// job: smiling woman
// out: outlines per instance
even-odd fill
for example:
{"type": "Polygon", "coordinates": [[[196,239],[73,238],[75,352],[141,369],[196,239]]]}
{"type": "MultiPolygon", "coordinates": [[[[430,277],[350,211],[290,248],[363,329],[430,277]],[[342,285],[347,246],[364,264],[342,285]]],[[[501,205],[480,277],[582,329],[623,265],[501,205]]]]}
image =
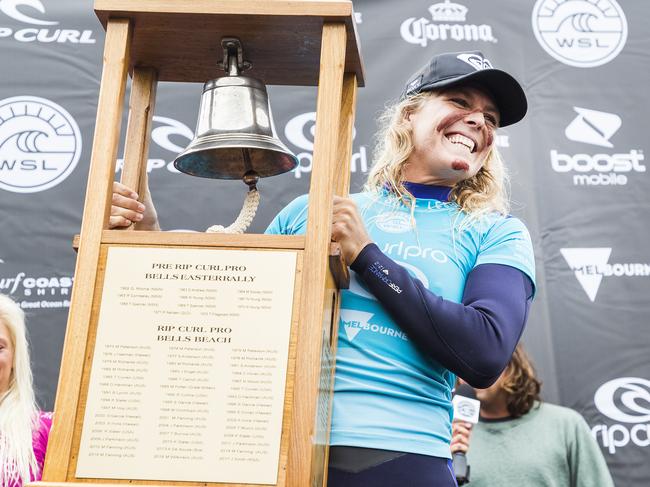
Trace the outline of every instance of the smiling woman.
{"type": "MultiPolygon", "coordinates": [[[[534,262],[530,238],[523,222],[509,216],[505,168],[494,144],[496,128],[519,121],[526,112],[526,97],[515,78],[495,68],[478,52],[438,54],[408,81],[402,98],[385,112],[372,170],[363,193],[335,199],[332,232],[352,270],[350,289],[342,294],[328,481],[328,487],[448,486],[456,485],[450,466],[451,391],[456,374],[476,387],[487,387],[497,378],[508,361],[523,330],[534,289],[534,262]]],[[[304,233],[307,199],[301,196],[281,211],[266,232],[287,234],[304,233]]]]}
{"type": "Polygon", "coordinates": [[[37,411],[35,402],[24,318],[24,314],[18,305],[7,296],[0,294],[0,487],[20,487],[24,482],[40,480],[41,476],[47,442],[52,421],[51,414],[37,411]]]}

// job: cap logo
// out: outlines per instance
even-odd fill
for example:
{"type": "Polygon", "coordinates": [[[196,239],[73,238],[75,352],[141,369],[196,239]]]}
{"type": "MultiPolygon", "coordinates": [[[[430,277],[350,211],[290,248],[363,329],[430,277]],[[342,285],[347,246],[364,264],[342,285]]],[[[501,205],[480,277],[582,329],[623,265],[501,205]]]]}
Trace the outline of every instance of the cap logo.
{"type": "Polygon", "coordinates": [[[477,70],[488,69],[492,69],[493,67],[491,63],[488,59],[476,54],[463,53],[458,55],[457,58],[462,61],[468,64],[477,70]]]}
{"type": "Polygon", "coordinates": [[[406,90],[406,94],[408,94],[412,92],[417,89],[420,86],[423,76],[424,75],[420,75],[413,80],[407,85],[406,90]]]}

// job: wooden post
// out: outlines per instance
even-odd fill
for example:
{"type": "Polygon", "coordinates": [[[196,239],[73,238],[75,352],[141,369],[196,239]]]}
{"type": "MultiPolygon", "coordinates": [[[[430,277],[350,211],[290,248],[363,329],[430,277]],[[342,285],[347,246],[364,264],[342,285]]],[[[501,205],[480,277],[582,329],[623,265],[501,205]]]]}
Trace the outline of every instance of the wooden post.
{"type": "MultiPolygon", "coordinates": [[[[135,67],[133,73],[129,109],[129,114],[124,153],[124,161],[121,174],[121,182],[138,193],[141,202],[147,186],[147,159],[155,101],[158,75],[156,69],[144,67],[135,67]]],[[[135,225],[130,225],[126,230],[133,230],[135,225]]]]}
{"type": "Polygon", "coordinates": [[[345,73],[343,80],[343,85],[340,116],[337,161],[338,166],[335,175],[335,194],[342,196],[347,196],[349,192],[350,174],[350,166],[352,154],[353,140],[357,87],[357,76],[353,73],[345,73]]]}
{"type": "Polygon", "coordinates": [[[82,373],[86,357],[86,344],[95,288],[102,230],[106,227],[110,209],[111,189],[115,168],[130,51],[131,25],[128,19],[111,19],[108,23],[105,44],[102,78],[94,136],[90,171],[81,230],[79,253],[76,264],[71,310],[68,319],[63,357],[57,390],[56,417],[49,440],[47,457],[43,477],[47,481],[65,481],[68,471],[74,425],[77,410],[82,373]]]}
{"type": "Polygon", "coordinates": [[[323,411],[318,410],[320,375],[321,368],[318,364],[322,357],[322,347],[329,347],[329,343],[323,343],[323,331],[324,315],[328,324],[331,318],[327,313],[333,303],[326,301],[334,286],[328,267],[332,214],[333,182],[336,165],[341,106],[342,86],[346,47],[346,31],[344,23],[325,22],[323,26],[314,153],[309,199],[308,219],[304,260],[310,263],[309,272],[304,272],[302,282],[301,325],[298,331],[294,405],[288,466],[288,487],[322,486],[324,479],[324,465],[326,458],[326,442],[319,444],[317,437],[324,435],[325,440],[329,423],[329,411],[325,411],[327,418],[321,418],[323,411]]]}

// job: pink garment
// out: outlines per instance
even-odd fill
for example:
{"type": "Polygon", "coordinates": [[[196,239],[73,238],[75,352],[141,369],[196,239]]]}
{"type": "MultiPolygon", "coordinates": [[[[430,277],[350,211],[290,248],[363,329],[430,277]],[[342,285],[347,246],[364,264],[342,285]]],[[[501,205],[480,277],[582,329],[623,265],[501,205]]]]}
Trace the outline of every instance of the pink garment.
{"type": "Polygon", "coordinates": [[[40,411],[39,415],[37,428],[33,431],[33,449],[39,470],[35,476],[32,471],[30,475],[30,481],[36,481],[41,480],[45,457],[49,434],[52,424],[52,413],[40,411]]]}
{"type": "MultiPolygon", "coordinates": [[[[43,467],[45,458],[45,454],[49,435],[52,424],[52,413],[39,411],[38,414],[37,423],[32,435],[32,441],[33,449],[38,466],[38,473],[30,472],[30,481],[36,481],[41,480],[43,467]]],[[[23,482],[17,476],[9,480],[5,479],[0,479],[0,487],[22,487],[23,482]]]]}

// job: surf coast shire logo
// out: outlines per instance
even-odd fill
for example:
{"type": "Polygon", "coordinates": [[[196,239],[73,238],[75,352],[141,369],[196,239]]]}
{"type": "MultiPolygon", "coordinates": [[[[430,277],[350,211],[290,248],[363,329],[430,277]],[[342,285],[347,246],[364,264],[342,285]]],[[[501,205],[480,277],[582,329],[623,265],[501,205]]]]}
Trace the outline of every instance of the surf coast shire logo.
{"type": "Polygon", "coordinates": [[[615,58],[625,46],[628,31],[626,17],[620,5],[614,0],[537,0],[532,13],[532,25],[535,36],[539,44],[549,55],[566,65],[583,68],[596,67],[607,63],[615,58]]]}
{"type": "Polygon", "coordinates": [[[0,25],[0,42],[4,39],[12,39],[16,41],[26,43],[33,42],[46,43],[95,44],[96,40],[93,36],[93,31],[64,28],[57,27],[60,22],[46,19],[46,12],[41,0],[0,0],[0,12],[21,24],[26,24],[31,27],[22,26],[17,28],[0,25]]]}
{"type": "Polygon", "coordinates": [[[0,258],[0,292],[9,295],[14,298],[23,309],[50,309],[69,308],[71,291],[74,279],[72,276],[40,275],[35,275],[22,271],[14,271],[9,273],[5,270],[4,261],[0,258]]]}
{"type": "Polygon", "coordinates": [[[30,96],[19,96],[0,100],[0,189],[18,193],[28,193],[39,192],[53,187],[61,183],[73,172],[80,158],[82,146],[82,140],[79,128],[73,117],[62,107],[47,99],[30,96]]]}
{"type": "Polygon", "coordinates": [[[406,42],[426,47],[429,42],[450,40],[457,41],[479,41],[496,43],[497,39],[493,36],[492,26],[485,24],[465,24],[468,8],[460,4],[446,0],[442,3],[437,3],[430,6],[429,11],[431,19],[424,17],[411,17],[402,22],[399,33],[406,42]]]}

